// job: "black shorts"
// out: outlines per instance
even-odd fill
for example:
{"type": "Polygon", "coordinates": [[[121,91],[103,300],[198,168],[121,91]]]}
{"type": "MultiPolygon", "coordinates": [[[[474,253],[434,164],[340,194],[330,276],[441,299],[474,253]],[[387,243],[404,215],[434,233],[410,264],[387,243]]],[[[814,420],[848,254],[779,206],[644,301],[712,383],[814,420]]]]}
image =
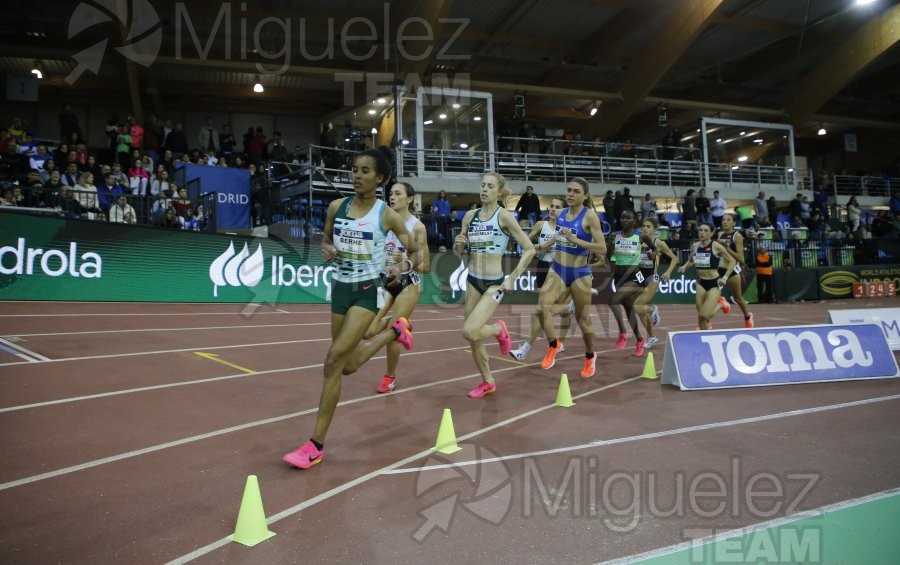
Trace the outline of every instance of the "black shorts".
{"type": "Polygon", "coordinates": [[[400,283],[395,285],[389,286],[387,283],[387,275],[381,272],[380,276],[384,289],[396,299],[403,290],[407,287],[419,283],[419,278],[418,273],[411,271],[410,272],[401,274],[400,283]]]}
{"type": "Polygon", "coordinates": [[[706,290],[718,289],[718,279],[698,279],[697,281],[700,286],[706,290]]]}
{"type": "Polygon", "coordinates": [[[490,286],[498,285],[502,285],[505,277],[501,277],[496,279],[484,279],[475,277],[469,274],[466,281],[473,286],[476,291],[483,295],[490,286]]]}

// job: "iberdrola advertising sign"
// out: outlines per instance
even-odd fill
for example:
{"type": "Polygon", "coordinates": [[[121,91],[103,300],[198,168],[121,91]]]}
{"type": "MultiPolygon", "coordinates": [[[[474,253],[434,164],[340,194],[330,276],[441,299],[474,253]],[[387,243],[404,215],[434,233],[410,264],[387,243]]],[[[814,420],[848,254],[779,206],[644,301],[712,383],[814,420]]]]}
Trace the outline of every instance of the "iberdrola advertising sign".
{"type": "MultiPolygon", "coordinates": [[[[330,298],[333,264],[322,259],[318,245],[307,245],[270,238],[249,238],[21,214],[0,211],[0,300],[129,301],[169,302],[276,303],[326,303],[330,298]]],[[[430,272],[422,276],[421,304],[463,303],[465,299],[467,271],[465,259],[448,252],[431,255],[430,272]]],[[[694,303],[693,272],[688,273],[661,285],[656,301],[660,303],[694,303]]],[[[516,304],[535,304],[538,296],[537,273],[533,265],[514,281],[515,292],[509,294],[503,303],[516,304]]],[[[612,290],[612,271],[608,268],[594,272],[594,304],[608,304],[612,290]]],[[[504,256],[504,272],[512,271],[518,259],[518,255],[504,256]]]]}

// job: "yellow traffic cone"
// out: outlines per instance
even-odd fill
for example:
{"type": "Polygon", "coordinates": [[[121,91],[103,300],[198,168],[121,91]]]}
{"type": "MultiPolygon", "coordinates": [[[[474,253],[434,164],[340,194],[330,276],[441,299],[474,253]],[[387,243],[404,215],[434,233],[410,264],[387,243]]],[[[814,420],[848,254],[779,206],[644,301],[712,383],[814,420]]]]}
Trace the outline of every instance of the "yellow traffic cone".
{"type": "Polygon", "coordinates": [[[258,482],[256,475],[248,475],[245,487],[234,534],[229,539],[247,546],[253,546],[277,534],[268,530],[258,482]]]}
{"type": "Polygon", "coordinates": [[[643,371],[641,376],[646,379],[658,379],[656,372],[653,354],[652,352],[649,352],[647,357],[643,371]]]}
{"type": "Polygon", "coordinates": [[[572,399],[567,374],[563,373],[561,377],[557,395],[555,405],[562,407],[571,407],[575,405],[572,399]]]}
{"type": "Polygon", "coordinates": [[[445,408],[443,414],[439,429],[437,438],[434,449],[436,451],[445,454],[453,454],[461,449],[457,444],[455,432],[450,409],[445,408]]]}

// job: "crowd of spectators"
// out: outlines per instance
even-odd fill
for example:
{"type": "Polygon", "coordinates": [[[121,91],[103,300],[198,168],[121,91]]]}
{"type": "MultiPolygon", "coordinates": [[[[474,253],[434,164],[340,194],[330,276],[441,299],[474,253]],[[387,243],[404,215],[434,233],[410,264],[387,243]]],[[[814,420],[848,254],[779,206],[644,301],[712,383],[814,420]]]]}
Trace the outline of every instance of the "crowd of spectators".
{"type": "Polygon", "coordinates": [[[60,137],[56,139],[31,131],[21,119],[15,117],[9,127],[0,130],[0,206],[15,206],[57,210],[68,217],[131,224],[137,223],[201,231],[205,228],[208,212],[202,202],[190,199],[186,188],[175,183],[175,172],[178,162],[210,166],[245,168],[257,179],[268,160],[286,160],[292,157],[280,132],[268,139],[261,127],[249,128],[239,143],[227,123],[219,130],[211,117],[198,132],[188,135],[179,121],[163,120],[150,116],[145,124],[138,124],[131,115],[120,121],[118,114],[111,116],[103,132],[93,132],[105,136],[105,141],[89,147],[77,118],[67,104],[59,115],[60,137]]]}

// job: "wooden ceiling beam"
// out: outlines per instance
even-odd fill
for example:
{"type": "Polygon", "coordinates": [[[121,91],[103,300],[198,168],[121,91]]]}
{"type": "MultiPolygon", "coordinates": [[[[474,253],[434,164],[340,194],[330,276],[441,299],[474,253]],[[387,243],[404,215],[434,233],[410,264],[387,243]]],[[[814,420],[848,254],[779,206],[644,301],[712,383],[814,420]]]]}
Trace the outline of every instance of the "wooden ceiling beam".
{"type": "Polygon", "coordinates": [[[656,84],[678,60],[708,23],[711,16],[724,0],[697,0],[693,2],[675,3],[660,26],[661,32],[655,40],[648,43],[635,55],[619,88],[623,98],[622,104],[604,104],[589,125],[587,134],[591,136],[597,135],[605,139],[612,139],[635,109],[651,91],[656,84]]]}
{"type": "Polygon", "coordinates": [[[861,72],[900,40],[900,3],[886,10],[882,16],[869,21],[833,51],[831,55],[820,63],[787,92],[785,105],[792,122],[798,125],[806,120],[848,84],[861,72]]]}

